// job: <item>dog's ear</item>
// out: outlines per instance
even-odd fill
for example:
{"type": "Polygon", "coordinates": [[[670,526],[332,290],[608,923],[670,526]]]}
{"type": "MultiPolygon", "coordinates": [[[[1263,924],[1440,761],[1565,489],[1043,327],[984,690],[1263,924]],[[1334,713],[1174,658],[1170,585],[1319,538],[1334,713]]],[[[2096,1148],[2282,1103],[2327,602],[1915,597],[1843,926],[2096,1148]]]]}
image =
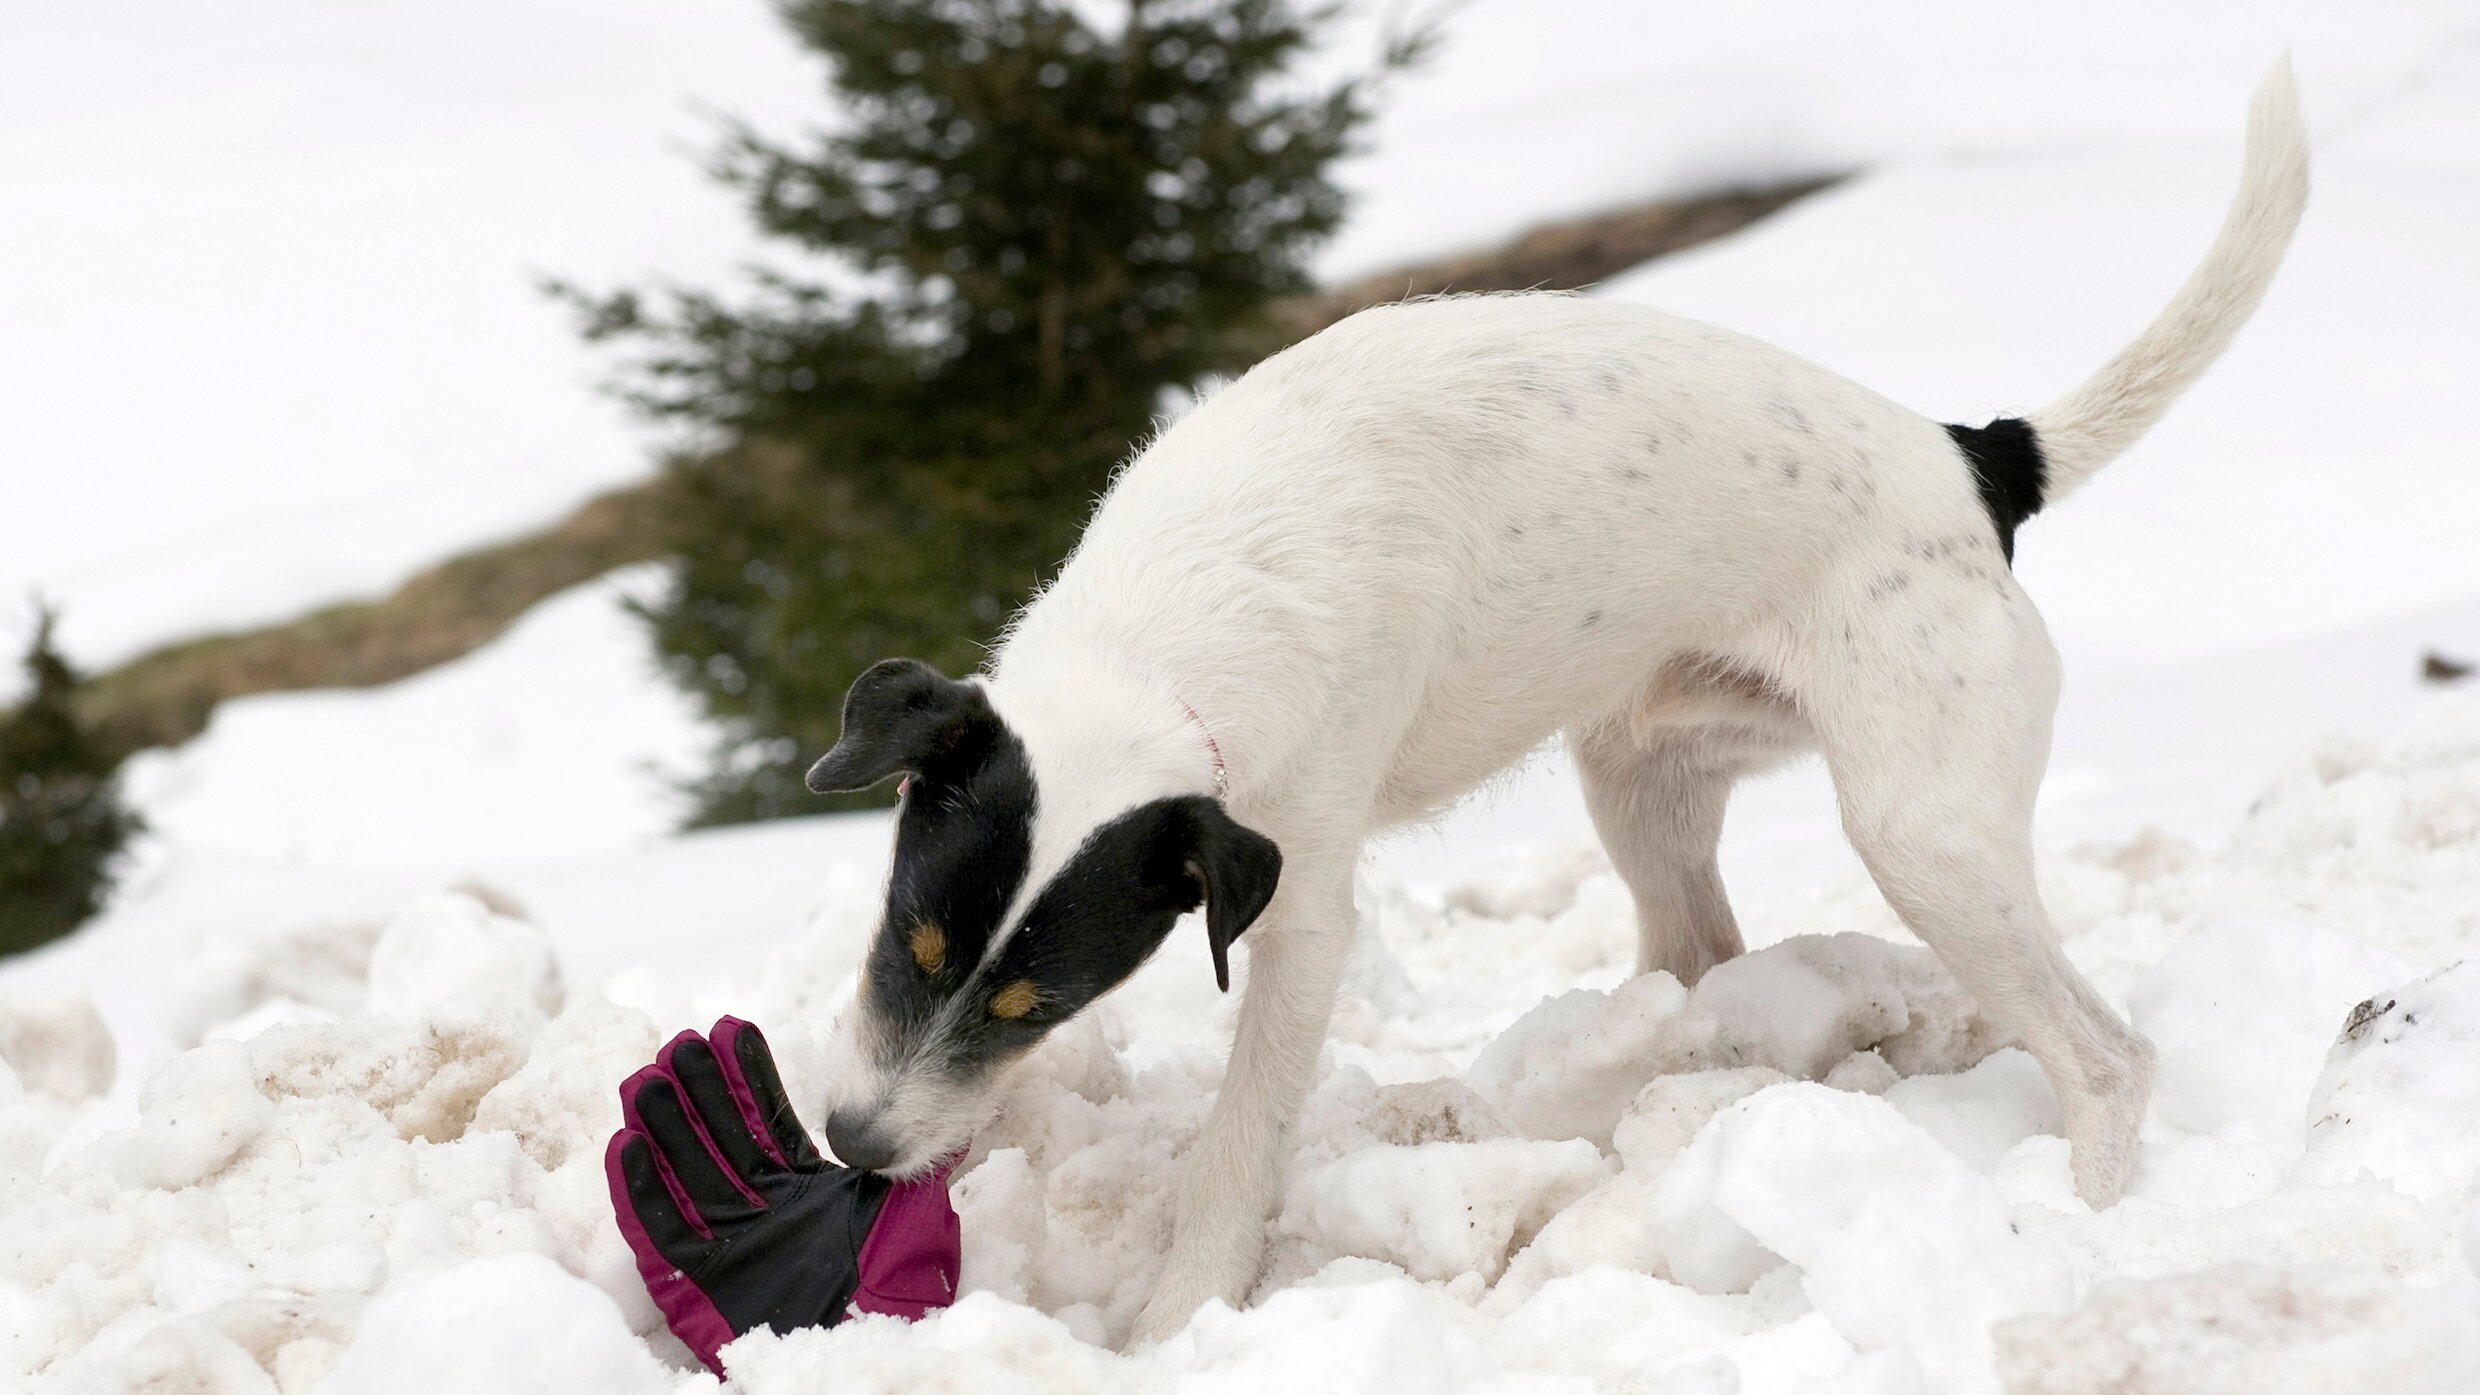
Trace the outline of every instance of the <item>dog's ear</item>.
{"type": "Polygon", "coordinates": [[[901,771],[936,779],[943,770],[974,758],[996,717],[982,689],[976,684],[949,679],[925,662],[909,659],[888,659],[875,664],[855,680],[844,703],[841,729],[836,745],[807,771],[806,787],[816,794],[866,789],[901,771]]]}
{"type": "Polygon", "coordinates": [[[1277,888],[1283,859],[1275,842],[1231,819],[1220,802],[1199,795],[1179,800],[1190,841],[1181,868],[1205,906],[1210,950],[1219,990],[1229,992],[1228,948],[1264,911],[1277,888]]]}

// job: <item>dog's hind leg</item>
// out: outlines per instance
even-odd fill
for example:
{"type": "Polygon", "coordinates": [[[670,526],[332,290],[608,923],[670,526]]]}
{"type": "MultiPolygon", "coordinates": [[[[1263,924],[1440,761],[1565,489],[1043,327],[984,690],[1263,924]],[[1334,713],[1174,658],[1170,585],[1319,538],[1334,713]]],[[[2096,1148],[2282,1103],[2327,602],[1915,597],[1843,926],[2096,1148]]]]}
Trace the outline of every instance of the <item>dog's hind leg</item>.
{"type": "Polygon", "coordinates": [[[1809,674],[1800,697],[1821,738],[1839,796],[1845,831],[1889,903],[1975,997],[1991,1020],[2017,1034],[2042,1067],[2060,1099],[2078,1193],[2096,1208],[2114,1203],[2127,1181],[2152,1074],[2153,1049],[2106,1005],[2062,953],[2037,893],[2031,845],[2031,812],[2046,758],[2058,678],[2057,658],[2031,605],[1997,563],[1993,546],[1966,599],[1950,590],[1930,617],[1855,604],[1834,623],[1845,642],[1809,674]]]}
{"type": "Polygon", "coordinates": [[[1667,970],[1687,985],[1695,983],[1708,969],[1742,952],[1743,944],[1718,871],[1716,848],[1733,779],[1733,768],[1705,753],[1690,731],[1640,740],[1623,720],[1610,720],[1570,732],[1570,742],[1590,816],[1611,863],[1633,895],[1639,926],[1638,974],[1667,970]]]}

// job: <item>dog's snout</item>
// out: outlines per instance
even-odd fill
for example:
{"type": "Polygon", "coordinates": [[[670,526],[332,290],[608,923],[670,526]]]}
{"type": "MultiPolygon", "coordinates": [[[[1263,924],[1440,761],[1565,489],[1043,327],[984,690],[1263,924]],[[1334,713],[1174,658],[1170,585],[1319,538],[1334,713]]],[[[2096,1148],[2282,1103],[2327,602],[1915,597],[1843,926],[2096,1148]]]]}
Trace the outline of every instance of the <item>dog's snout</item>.
{"type": "Polygon", "coordinates": [[[853,1110],[835,1109],[829,1113],[824,1129],[829,1146],[838,1161],[849,1167],[865,1171],[883,1171],[896,1161],[897,1151],[894,1141],[878,1129],[868,1117],[853,1110]]]}

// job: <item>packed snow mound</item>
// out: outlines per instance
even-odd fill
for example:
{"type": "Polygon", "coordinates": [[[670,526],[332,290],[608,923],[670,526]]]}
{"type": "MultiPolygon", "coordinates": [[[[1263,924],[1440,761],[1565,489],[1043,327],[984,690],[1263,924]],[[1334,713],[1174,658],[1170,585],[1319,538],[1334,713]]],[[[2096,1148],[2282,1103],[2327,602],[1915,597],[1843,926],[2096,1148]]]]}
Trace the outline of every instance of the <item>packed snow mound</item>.
{"type": "MultiPolygon", "coordinates": [[[[1705,1393],[2466,1389],[2480,1357],[2480,965],[2471,918],[2480,846],[2480,702],[2441,700],[2391,742],[2286,771],[2224,848],[2201,853],[2149,835],[2044,861],[2069,951],[2156,1036],[2161,1082],[2127,1199],[2099,1214],[2075,1200],[2054,1099],[2039,1071],[1859,887],[1771,907],[1772,940],[1686,989],[1663,974],[1630,979],[1629,897],[1604,865],[1575,856],[1511,894],[1476,886],[1429,904],[1375,877],[1326,1069],[1309,1100],[1260,1288],[1240,1311],[1215,1305],[1155,1350],[1118,1354],[1169,1240],[1173,1186],[1218,1084],[1229,1012],[1184,939],[1023,1064],[954,1187],[965,1243],[961,1302],[917,1326],[880,1319],[741,1341],[726,1352],[730,1388],[755,1392],[959,1390],[994,1381],[1045,1391],[1377,1388],[1705,1393]]],[[[713,1390],[664,1332],[611,1220],[599,1152],[619,1120],[615,1089],[675,1025],[566,981],[548,935],[508,902],[461,894],[417,899],[381,926],[266,935],[179,1008],[197,1045],[146,1073],[125,1128],[78,1120],[109,1064],[84,1005],[55,997],[12,1010],[0,1037],[0,1385],[38,1391],[713,1390]]],[[[845,887],[734,998],[769,1021],[797,1098],[816,1098],[818,1018],[847,990],[872,909],[845,887]]]]}
{"type": "Polygon", "coordinates": [[[329,1395],[432,1395],[440,1391],[511,1389],[594,1391],[601,1395],[659,1395],[699,1381],[682,1382],[638,1341],[600,1291],[539,1254],[513,1253],[466,1261],[378,1299],[368,1307],[358,1339],[318,1390],[329,1395]],[[437,1354],[421,1364],[407,1364],[398,1355],[408,1347],[431,1348],[437,1354]]]}
{"type": "Polygon", "coordinates": [[[548,936],[537,926],[495,911],[473,896],[453,893],[416,902],[389,924],[374,943],[368,966],[368,1007],[376,1013],[412,1023],[475,1015],[508,1017],[535,1029],[562,1005],[563,991],[548,936]]]}
{"type": "Polygon", "coordinates": [[[2299,1178],[2322,1185],[2341,1185],[2369,1176],[2421,1199],[2458,1197],[2480,1172],[2480,1131],[2468,1127],[2480,1114],[2480,959],[2473,958],[2429,977],[2379,993],[2355,1007],[2324,1063],[2308,1107],[2310,1122],[2299,1178]]]}
{"type": "Polygon", "coordinates": [[[2063,1312],[2073,1304],[2073,1280],[2065,1257],[2051,1241],[2022,1233],[1995,1184],[1883,1100],[1817,1085],[1786,1083],[1760,1091],[1718,1115],[1662,1177],[1652,1198],[1654,1228],[1673,1278],[1704,1292],[1745,1292],[1778,1263],[1797,1265],[1803,1293],[1860,1351],[1887,1355],[1926,1390],[1962,1389],[1985,1379],[1990,1357],[1987,1333],[1992,1322],[2029,1311],[2063,1312]]]}
{"type": "Polygon", "coordinates": [[[1337,1253],[1386,1260],[1416,1278],[1443,1282],[1468,1274],[1493,1281],[1503,1269],[1510,1251],[1530,1239],[1549,1218],[1602,1182],[1607,1169],[1600,1149],[1580,1138],[1556,1142],[1500,1139],[1474,1143],[1434,1142],[1405,1147],[1382,1145],[1359,1149],[1300,1178],[1279,1220],[1281,1229],[1337,1253]]]}
{"type": "Polygon", "coordinates": [[[71,1105],[102,1095],[112,1082],[116,1061],[116,1046],[105,1021],[90,1000],[72,992],[0,989],[0,1072],[0,1078],[23,1090],[71,1105]]]}
{"type": "Polygon", "coordinates": [[[1525,1133],[1535,1138],[1585,1138],[1607,1148],[1622,1114],[1650,1082],[1709,1069],[1758,1067],[1818,1081],[1861,1051],[1904,1073],[1963,1070],[2007,1041],[1926,949],[1855,934],[1803,936],[1718,966],[1689,991],[1664,972],[1635,978],[1608,992],[1579,988],[1528,1012],[1482,1052],[1468,1076],[1478,1093],[1525,1133]]]}
{"type": "Polygon", "coordinates": [[[2082,1310],[2063,1320],[2036,1316],[2011,1319],[1996,1330],[2000,1370],[2012,1395],[2375,1395],[2384,1392],[2480,1390],[2480,1331],[2468,1291],[2413,1288],[2373,1276],[2306,1274],[2233,1264],[2159,1279],[2105,1281],[2082,1310]]]}
{"type": "Polygon", "coordinates": [[[2270,915],[2223,916],[2180,941],[2129,994],[2130,1023],[2164,1051],[2167,1063],[2157,1066],[2150,1109],[2153,1120],[2167,1128],[2242,1141],[2293,1140],[2337,1025],[2350,1004],[2421,973],[2418,961],[2306,922],[2270,915]]]}

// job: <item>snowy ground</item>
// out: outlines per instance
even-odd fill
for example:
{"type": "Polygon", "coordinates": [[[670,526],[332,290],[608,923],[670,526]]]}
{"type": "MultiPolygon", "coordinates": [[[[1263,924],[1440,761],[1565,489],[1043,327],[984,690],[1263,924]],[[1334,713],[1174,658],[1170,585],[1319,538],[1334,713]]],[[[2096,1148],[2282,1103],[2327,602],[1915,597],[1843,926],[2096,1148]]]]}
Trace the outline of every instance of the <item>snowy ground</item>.
{"type": "MultiPolygon", "coordinates": [[[[1632,940],[1625,890],[1589,850],[1484,875],[1429,902],[1381,870],[1365,882],[1365,934],[1289,1182],[1269,1273],[1252,1308],[1210,1311],[1155,1353],[1113,1355],[1166,1243],[1172,1178],[1218,1080],[1229,1006],[1180,942],[1033,1059],[955,1185],[967,1246],[959,1306],[912,1329],[885,1319],[738,1343],[727,1356],[736,1389],[1354,1390],[1941,1391],[2446,1391],[2480,1381],[2480,961],[2459,962],[2480,939],[2480,695],[2437,698],[2385,744],[2327,741],[2281,771],[2231,835],[2206,851],[2149,831],[2047,857],[2042,879],[2072,956],[2160,1047],[2160,1074],[2129,1199],[2099,1215],[2074,1200],[2050,1090],[1861,883],[1752,907],[1753,951],[1686,992],[1665,975],[1626,979],[1632,940]]],[[[797,1097],[810,1094],[808,1026],[844,994],[872,912],[867,880],[837,878],[815,899],[801,931],[687,992],[581,972],[563,951],[598,929],[573,922],[562,937],[454,893],[416,899],[389,918],[292,927],[162,965],[187,1051],[151,1073],[131,1110],[81,1111],[110,1080],[110,1033],[85,999],[14,980],[0,1059],[0,1374],[41,1391],[690,1390],[712,1387],[665,1337],[607,1214],[599,1144],[618,1123],[613,1087],[674,1026],[727,1009],[773,1024],[797,1097]]]]}
{"type": "MultiPolygon", "coordinates": [[[[1211,1094],[1229,1009],[1184,938],[1029,1072],[963,1181],[968,1300],[921,1328],[866,1324],[736,1349],[743,1388],[1544,1389],[1811,1391],[2251,1392],[2479,1389],[2480,1014],[2480,937],[2480,698],[2424,696],[2411,674],[2423,648],[2480,656],[2480,478],[2453,403],[2480,374],[2480,10],[2468,4],[1919,7],[1913,31],[1863,30],[1859,10],[1483,2],[1458,20],[1460,43],[1389,115],[1335,267],[1351,270],[1659,188],[1873,162],[1871,173],[1750,233],[1604,288],[1755,331],[1950,419],[2038,403],[2137,329],[2202,249],[2231,183],[2245,87],[2280,42],[2295,40],[2319,138],[2316,198],[2291,265],[2227,361],[2127,461],[2023,535],[2020,565],[2069,662],[2042,822],[2044,889],[2077,962],[2162,1045],[2164,1066],[2132,1200],[2098,1217],[2071,1200],[2047,1088],[1986,1031],[1858,877],[1813,766],[1740,793],[1724,867],[1757,952],[1693,992],[1623,976],[1627,915],[1555,754],[1372,864],[1365,944],[1256,1306],[1209,1315],[1148,1360],[1110,1355],[1161,1252],[1171,1169],[1211,1094]],[[1991,44],[2057,62],[1982,65],[1991,44]]],[[[693,1390],[608,1230],[597,1160],[619,1080],[669,1032],[735,1010],[770,1026],[795,1073],[869,926],[886,826],[846,817],[679,837],[661,772],[693,761],[702,736],[615,605],[637,572],[555,598],[486,650],[389,689],[228,703],[199,741],[134,763],[128,781],[158,830],[110,912],[72,939],[0,971],[0,1390],[693,1390]],[[464,883],[514,916],[438,894],[464,883]]],[[[731,224],[660,141],[694,131],[676,91],[804,93],[758,17],[593,6],[605,43],[572,71],[466,51],[479,9],[392,13],[255,0],[193,16],[153,13],[109,104],[76,95],[76,67],[0,42],[0,103],[77,120],[0,123],[0,221],[0,369],[12,403],[8,460],[73,459],[54,510],[0,514],[0,589],[39,573],[86,607],[85,655],[367,587],[635,468],[553,322],[526,338],[525,264],[611,271],[729,256],[731,224]],[[169,240],[140,277],[129,241],[229,175],[304,149],[339,169],[383,130],[403,178],[218,202],[215,238],[169,240]],[[369,225],[423,249],[422,212],[475,238],[298,289],[268,219],[348,263],[369,225]],[[167,121],[137,95],[163,83],[209,89],[182,167],[152,184],[113,176],[167,121]],[[72,376],[105,340],[166,391],[158,413],[116,417],[72,376]],[[407,114],[481,94],[492,117],[439,148],[407,114]],[[245,382],[185,376],[227,342],[252,346],[245,382]],[[517,197],[558,165],[562,199],[517,197]]],[[[114,51],[136,10],[116,2],[11,17],[77,52],[114,51]]],[[[532,0],[487,19],[572,36],[583,10],[532,0]]]]}

